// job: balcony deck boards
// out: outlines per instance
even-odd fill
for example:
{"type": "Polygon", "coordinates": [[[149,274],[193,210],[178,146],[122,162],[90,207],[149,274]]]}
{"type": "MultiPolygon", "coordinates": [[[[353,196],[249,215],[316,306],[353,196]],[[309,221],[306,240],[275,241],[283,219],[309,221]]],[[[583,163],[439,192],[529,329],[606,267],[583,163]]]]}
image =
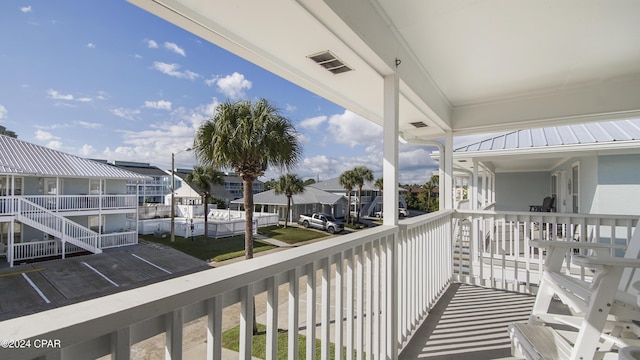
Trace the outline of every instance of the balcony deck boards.
{"type": "Polygon", "coordinates": [[[471,359],[475,360],[492,359],[516,359],[511,356],[510,341],[507,328],[510,323],[527,320],[532,308],[535,299],[532,295],[486,288],[465,284],[452,284],[434,307],[426,320],[400,354],[399,360],[420,359],[432,359],[436,360],[453,359],[460,360],[471,359]]]}

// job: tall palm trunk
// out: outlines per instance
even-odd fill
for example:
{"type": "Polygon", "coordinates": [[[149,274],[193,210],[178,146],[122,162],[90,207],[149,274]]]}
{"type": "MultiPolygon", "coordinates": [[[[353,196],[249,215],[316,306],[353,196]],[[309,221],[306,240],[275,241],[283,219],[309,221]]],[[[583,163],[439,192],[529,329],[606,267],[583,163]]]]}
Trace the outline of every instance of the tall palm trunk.
{"type": "Polygon", "coordinates": [[[208,239],[208,195],[205,194],[204,197],[204,224],[205,228],[204,229],[204,233],[205,239],[208,239]]]}
{"type": "Polygon", "coordinates": [[[358,192],[357,204],[356,215],[356,223],[359,224],[361,207],[361,187],[359,187],[358,192]]]}
{"type": "Polygon", "coordinates": [[[291,195],[287,195],[288,202],[287,207],[287,211],[285,215],[285,223],[284,227],[287,228],[287,222],[289,218],[290,214],[291,199],[291,195]]]}
{"type": "MultiPolygon", "coordinates": [[[[253,180],[248,180],[243,177],[243,183],[245,214],[245,258],[249,259],[253,258],[253,221],[254,205],[253,196],[248,196],[248,194],[253,194],[253,180]]],[[[258,335],[257,318],[255,300],[255,296],[253,299],[253,335],[258,335]]]]}
{"type": "Polygon", "coordinates": [[[348,206],[347,219],[347,223],[351,223],[351,190],[349,190],[348,193],[348,206]]]}
{"type": "Polygon", "coordinates": [[[243,184],[245,215],[245,258],[249,259],[253,258],[253,221],[254,203],[253,196],[249,196],[249,194],[253,194],[253,181],[243,176],[243,184]]]}

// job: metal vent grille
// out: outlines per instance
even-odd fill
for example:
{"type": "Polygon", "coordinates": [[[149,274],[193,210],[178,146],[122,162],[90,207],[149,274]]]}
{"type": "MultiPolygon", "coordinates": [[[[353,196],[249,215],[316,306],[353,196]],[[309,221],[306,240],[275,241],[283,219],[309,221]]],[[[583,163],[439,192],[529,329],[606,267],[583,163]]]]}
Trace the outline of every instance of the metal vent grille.
{"type": "Polygon", "coordinates": [[[330,51],[325,51],[323,52],[308,56],[312,60],[321,66],[329,71],[334,74],[338,74],[346,72],[353,70],[341,60],[330,51]]]}
{"type": "Polygon", "coordinates": [[[425,123],[421,121],[417,122],[415,122],[409,123],[412,125],[417,128],[422,128],[427,127],[429,126],[425,123]]]}

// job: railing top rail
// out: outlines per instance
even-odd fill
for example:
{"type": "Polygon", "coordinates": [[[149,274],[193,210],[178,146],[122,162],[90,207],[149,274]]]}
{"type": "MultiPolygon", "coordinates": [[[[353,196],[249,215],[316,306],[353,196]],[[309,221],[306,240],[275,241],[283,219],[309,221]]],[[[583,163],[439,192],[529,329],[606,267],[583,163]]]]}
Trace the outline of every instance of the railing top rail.
{"type": "Polygon", "coordinates": [[[399,228],[392,226],[379,226],[374,228],[279,252],[240,262],[179,277],[142,287],[42,312],[3,321],[0,330],[0,338],[13,339],[46,338],[60,339],[63,344],[80,343],[119,329],[225,293],[279,274],[304,266],[364,244],[372,240],[396,234],[399,228]]]}
{"type": "Polygon", "coordinates": [[[455,213],[455,210],[451,209],[447,210],[442,210],[435,212],[429,213],[422,215],[410,217],[404,219],[400,221],[401,225],[411,226],[424,223],[424,222],[433,221],[449,216],[455,213]]]}
{"type": "Polygon", "coordinates": [[[596,219],[609,219],[628,220],[637,221],[640,217],[637,215],[601,214],[568,213],[546,212],[529,212],[523,211],[521,212],[511,211],[479,210],[456,210],[457,217],[476,216],[491,216],[510,217],[537,218],[545,217],[546,218],[573,218],[596,219]]]}

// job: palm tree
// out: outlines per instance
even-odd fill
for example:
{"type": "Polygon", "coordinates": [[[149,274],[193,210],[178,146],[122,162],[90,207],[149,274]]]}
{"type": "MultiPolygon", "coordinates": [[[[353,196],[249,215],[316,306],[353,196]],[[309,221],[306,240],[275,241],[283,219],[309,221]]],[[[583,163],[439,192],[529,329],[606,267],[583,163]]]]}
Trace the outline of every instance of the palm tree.
{"type": "Polygon", "coordinates": [[[285,217],[285,229],[287,226],[287,221],[289,218],[291,204],[291,200],[292,196],[296,194],[303,193],[305,189],[303,180],[295,174],[288,173],[279,177],[279,178],[275,184],[274,191],[276,195],[285,194],[287,198],[287,209],[285,217]]]}
{"type": "Polygon", "coordinates": [[[372,171],[368,168],[364,166],[357,166],[352,170],[355,182],[355,184],[358,188],[357,210],[356,213],[356,223],[360,223],[359,222],[361,207],[362,189],[365,183],[366,182],[370,182],[374,179],[372,171]]]}
{"type": "Polygon", "coordinates": [[[350,222],[351,214],[351,193],[355,185],[356,185],[353,170],[349,170],[342,173],[339,178],[339,184],[344,187],[347,193],[348,197],[348,203],[347,222],[350,222]]]}
{"type": "Polygon", "coordinates": [[[374,183],[374,187],[381,191],[383,190],[383,178],[377,178],[374,183]]]}
{"type": "Polygon", "coordinates": [[[185,180],[196,185],[200,189],[204,207],[204,220],[205,228],[204,232],[205,238],[208,238],[208,208],[209,198],[211,194],[210,191],[210,187],[215,184],[222,185],[223,183],[223,174],[210,166],[202,166],[198,165],[194,166],[193,171],[187,175],[185,180]]]}
{"type": "Polygon", "coordinates": [[[432,192],[439,184],[439,175],[435,175],[430,178],[430,180],[425,183],[422,187],[427,193],[427,202],[426,211],[430,213],[431,203],[431,196],[432,192]]]}
{"type": "Polygon", "coordinates": [[[302,150],[297,134],[289,119],[283,116],[266,99],[261,99],[253,103],[249,100],[222,103],[216,109],[214,116],[199,127],[194,142],[194,152],[203,164],[219,168],[233,168],[243,182],[243,187],[245,215],[245,259],[253,258],[253,233],[252,229],[254,204],[253,195],[253,183],[258,177],[263,175],[268,166],[272,166],[282,169],[292,168],[297,164],[301,156],[302,150]]]}

